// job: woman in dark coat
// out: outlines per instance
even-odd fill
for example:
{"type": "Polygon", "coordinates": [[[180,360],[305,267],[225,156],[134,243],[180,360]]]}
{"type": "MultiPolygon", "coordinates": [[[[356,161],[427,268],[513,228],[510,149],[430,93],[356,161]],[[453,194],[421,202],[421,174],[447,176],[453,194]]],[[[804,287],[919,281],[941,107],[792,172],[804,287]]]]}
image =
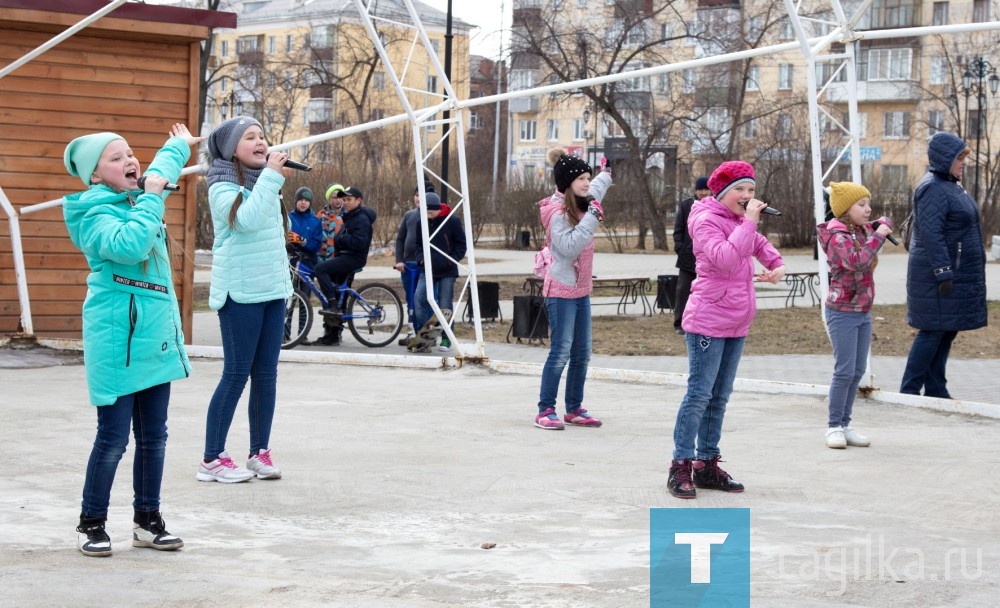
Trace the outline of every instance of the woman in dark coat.
{"type": "Polygon", "coordinates": [[[939,132],[932,137],[928,146],[929,170],[914,192],[914,211],[907,276],[907,316],[909,325],[919,330],[911,347],[899,392],[910,394],[923,394],[930,397],[951,398],[946,385],[945,369],[952,342],[959,331],[976,329],[987,325],[985,270],[985,251],[977,204],[959,183],[969,155],[968,145],[953,133],[939,132]]]}

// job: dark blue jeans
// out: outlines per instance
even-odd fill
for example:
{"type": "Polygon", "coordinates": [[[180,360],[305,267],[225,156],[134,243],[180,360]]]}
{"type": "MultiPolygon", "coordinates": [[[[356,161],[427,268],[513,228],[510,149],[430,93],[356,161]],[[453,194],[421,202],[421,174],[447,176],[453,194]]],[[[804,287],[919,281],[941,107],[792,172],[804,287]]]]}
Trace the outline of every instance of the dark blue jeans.
{"type": "Polygon", "coordinates": [[[543,368],[538,411],[542,412],[550,408],[555,408],[560,380],[563,370],[568,366],[564,397],[566,413],[577,412],[582,406],[584,395],[584,387],[588,370],[592,344],[591,303],[589,296],[573,299],[550,297],[544,298],[550,329],[550,350],[543,368]]]}
{"type": "Polygon", "coordinates": [[[946,366],[952,344],[957,335],[958,331],[941,331],[919,330],[911,346],[900,389],[900,393],[919,395],[922,388],[924,396],[950,399],[951,397],[947,389],[946,366]]]}
{"type": "MultiPolygon", "coordinates": [[[[415,329],[418,330],[435,315],[427,298],[426,289],[426,272],[421,272],[416,280],[414,292],[414,317],[415,329]]],[[[442,310],[451,310],[453,305],[454,289],[457,277],[439,277],[434,280],[432,289],[435,300],[442,310]]]]}
{"type": "Polygon", "coordinates": [[[111,491],[118,465],[128,445],[130,426],[135,437],[136,448],[133,463],[133,509],[141,511],[159,510],[167,430],[167,414],[170,391],[170,383],[164,383],[132,394],[119,397],[114,404],[97,407],[97,433],[87,467],[81,510],[83,517],[102,518],[107,516],[111,491]]]}
{"type": "Polygon", "coordinates": [[[226,441],[236,408],[248,379],[251,383],[248,409],[250,438],[250,453],[256,454],[259,450],[268,448],[275,406],[277,366],[283,332],[284,300],[275,300],[261,303],[241,304],[229,299],[218,312],[221,330],[224,359],[222,376],[210,402],[207,416],[206,437],[204,459],[211,460],[217,458],[220,453],[226,450],[226,441]]]}
{"type": "Polygon", "coordinates": [[[708,460],[720,455],[719,444],[727,404],[732,392],[737,370],[745,341],[745,337],[731,338],[716,338],[690,333],[685,334],[689,361],[689,376],[686,393],[678,412],[674,432],[673,460],[697,459],[708,460]]]}
{"type": "Polygon", "coordinates": [[[849,426],[858,388],[866,370],[872,332],[872,319],[870,313],[839,311],[826,308],[825,315],[835,361],[835,365],[829,392],[828,417],[828,427],[849,426]]]}

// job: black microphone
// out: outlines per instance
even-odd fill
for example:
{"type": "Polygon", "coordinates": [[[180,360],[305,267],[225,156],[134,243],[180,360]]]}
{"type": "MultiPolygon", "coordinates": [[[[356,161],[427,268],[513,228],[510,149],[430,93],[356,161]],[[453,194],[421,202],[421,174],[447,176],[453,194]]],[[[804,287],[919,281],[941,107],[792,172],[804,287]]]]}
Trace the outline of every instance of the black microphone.
{"type": "MultiPolygon", "coordinates": [[[[885,236],[894,246],[899,246],[899,242],[891,233],[885,236]]],[[[873,230],[877,230],[882,223],[878,221],[873,221],[872,226],[873,230]]]]}
{"type": "MultiPolygon", "coordinates": [[[[168,183],[164,186],[164,190],[175,191],[180,191],[180,186],[176,184],[168,183]]],[[[139,188],[145,190],[144,188],[147,175],[142,175],[137,179],[137,184],[139,188]]]]}
{"type": "Polygon", "coordinates": [[[777,216],[781,216],[783,213],[773,207],[767,206],[762,211],[763,214],[768,215],[777,216]]]}
{"type": "MultiPolygon", "coordinates": [[[[312,170],[312,167],[303,163],[302,163],[289,159],[285,161],[283,166],[286,168],[307,172],[312,170]]],[[[270,155],[269,153],[268,159],[270,155]]]]}

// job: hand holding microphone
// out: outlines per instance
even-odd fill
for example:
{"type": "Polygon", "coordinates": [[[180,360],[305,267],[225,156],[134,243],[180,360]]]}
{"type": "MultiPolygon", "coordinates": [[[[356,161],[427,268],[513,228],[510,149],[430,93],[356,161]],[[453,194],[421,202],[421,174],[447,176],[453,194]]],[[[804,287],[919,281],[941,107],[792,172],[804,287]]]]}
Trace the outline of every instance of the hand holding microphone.
{"type": "Polygon", "coordinates": [[[873,222],[872,225],[873,229],[878,233],[886,237],[893,245],[898,246],[900,242],[891,234],[892,230],[892,226],[890,220],[884,217],[873,222]]]}
{"type": "Polygon", "coordinates": [[[287,153],[280,153],[268,154],[267,158],[268,162],[268,166],[276,169],[282,167],[307,172],[312,170],[311,166],[290,159],[287,153]],[[280,155],[284,157],[284,162],[275,167],[272,166],[271,161],[272,156],[276,157],[280,155]]]}
{"type": "Polygon", "coordinates": [[[163,190],[176,191],[180,191],[180,185],[169,183],[167,179],[161,176],[154,174],[141,175],[137,181],[138,187],[146,192],[159,195],[162,194],[163,190]]]}

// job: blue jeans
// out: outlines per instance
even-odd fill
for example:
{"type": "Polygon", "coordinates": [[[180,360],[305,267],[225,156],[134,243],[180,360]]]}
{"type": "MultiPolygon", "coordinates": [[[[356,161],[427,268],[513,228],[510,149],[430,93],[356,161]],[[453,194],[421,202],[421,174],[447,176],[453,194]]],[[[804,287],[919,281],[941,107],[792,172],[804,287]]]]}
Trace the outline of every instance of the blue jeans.
{"type": "Polygon", "coordinates": [[[241,304],[229,299],[218,312],[222,337],[224,360],[222,376],[209,404],[204,459],[209,460],[217,458],[220,453],[226,450],[226,440],[239,400],[249,377],[251,382],[249,404],[250,453],[255,454],[268,447],[275,406],[277,367],[283,330],[284,300],[274,300],[261,303],[241,304]]]}
{"type": "Polygon", "coordinates": [[[911,346],[900,389],[900,393],[919,395],[922,388],[924,396],[950,399],[951,397],[947,389],[946,366],[952,344],[957,335],[958,331],[941,331],[919,330],[911,346]]]}
{"type": "Polygon", "coordinates": [[[545,298],[545,304],[550,330],[550,350],[543,368],[538,408],[539,412],[555,407],[561,375],[568,362],[568,369],[565,386],[565,408],[567,413],[573,413],[581,408],[584,396],[584,387],[591,354],[591,302],[589,296],[573,299],[549,297],[545,298]]]}
{"type": "MultiPolygon", "coordinates": [[[[417,262],[404,262],[404,269],[401,273],[401,279],[405,293],[408,315],[408,321],[415,324],[415,289],[419,275],[422,274],[421,268],[417,262]]],[[[418,325],[415,329],[419,329],[418,325]]]]}
{"type": "Polygon", "coordinates": [[[674,460],[698,459],[709,460],[721,454],[718,447],[721,436],[724,416],[729,398],[732,392],[738,366],[746,337],[730,338],[716,338],[690,333],[686,333],[686,340],[689,362],[689,375],[687,391],[678,411],[674,432],[674,460]],[[697,451],[694,445],[697,436],[697,451]]]}
{"type": "Polygon", "coordinates": [[[140,511],[159,510],[161,485],[167,436],[167,413],[171,384],[165,383],[131,394],[121,396],[111,405],[97,407],[97,433],[87,467],[81,510],[83,517],[102,518],[107,517],[111,491],[118,465],[128,445],[130,425],[135,438],[136,447],[133,462],[133,509],[140,511]]]}
{"type": "Polygon", "coordinates": [[[853,407],[859,385],[867,368],[867,358],[871,342],[872,328],[872,319],[870,313],[839,311],[826,308],[825,314],[829,336],[831,341],[835,362],[829,393],[828,414],[828,427],[849,426],[853,407]]]}
{"type": "MultiPolygon", "coordinates": [[[[426,294],[426,273],[422,272],[416,280],[414,294],[414,309],[415,329],[419,330],[429,320],[434,316],[426,294]]],[[[434,297],[440,309],[452,310],[456,277],[440,277],[434,279],[433,285],[434,297]]]]}

